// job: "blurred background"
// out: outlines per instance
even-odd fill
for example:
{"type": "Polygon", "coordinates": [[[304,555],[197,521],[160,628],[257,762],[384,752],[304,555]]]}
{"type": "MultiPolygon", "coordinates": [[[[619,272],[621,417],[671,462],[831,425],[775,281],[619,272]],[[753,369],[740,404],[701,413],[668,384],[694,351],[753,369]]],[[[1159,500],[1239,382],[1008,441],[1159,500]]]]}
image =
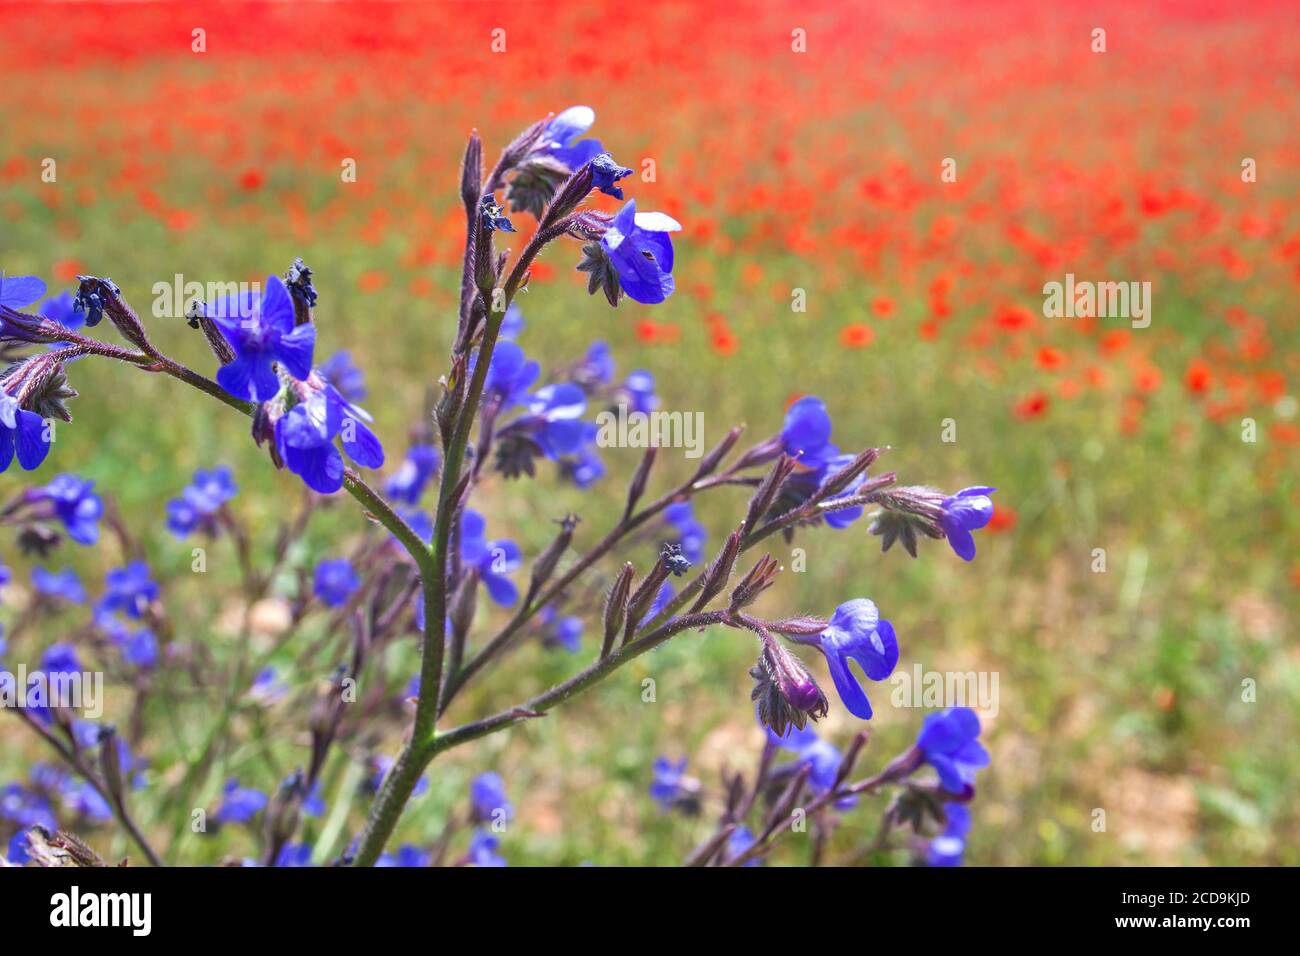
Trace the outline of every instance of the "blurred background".
{"type": "MultiPolygon", "coordinates": [[[[800,536],[807,572],[784,574],[766,607],[825,614],[850,597],[871,596],[898,629],[902,670],[996,672],[1000,706],[984,723],[993,766],[981,775],[967,860],[977,864],[1297,864],[1300,670],[1295,628],[1300,566],[1297,286],[1300,282],[1300,43],[1288,4],[858,3],[598,3],[6,5],[1,8],[0,268],[66,288],[79,272],[110,276],[143,315],[158,281],[263,281],[301,254],[316,273],[319,360],[344,348],[368,375],[370,409],[395,465],[452,342],[464,222],[455,187],[466,135],[477,127],[489,159],[525,124],[578,103],[596,110],[595,137],[638,174],[653,160],[654,181],[627,180],[639,206],[678,218],[676,295],[656,308],[588,298],[575,245],[552,249],[533,273],[519,343],[548,369],[576,361],[595,339],[609,342],[620,372],[650,370],[666,409],[703,411],[710,444],[738,421],[755,441],[778,430],[787,404],[804,393],[826,399],[841,447],[892,446],[883,466],[908,483],[997,486],[995,516],[971,565],[930,541],[915,562],[854,527],[800,536]],[[1151,326],[1106,317],[1044,318],[1042,286],[1072,273],[1080,280],[1151,282],[1151,326]],[[42,159],[57,160],[57,182],[42,182],[42,159]]],[[[752,769],[762,743],[749,701],[754,647],[726,632],[674,641],[548,717],[440,758],[399,834],[404,843],[433,839],[475,773],[499,770],[519,812],[501,848],[512,864],[674,864],[711,829],[716,801],[697,820],[661,813],[645,794],[655,756],[679,757],[715,793],[722,769],[752,769]],[[641,702],[644,678],[656,679],[657,702],[641,702]]],[[[191,546],[166,532],[163,506],[198,468],[232,465],[241,491],[234,504],[263,550],[302,486],[251,444],[245,420],[163,378],[84,361],[72,367],[73,417],[41,472],[0,476],[3,498],[63,471],[94,478],[144,545],[170,614],[220,660],[232,641],[221,587],[187,574],[191,546]]],[[[491,537],[512,537],[534,557],[567,509],[583,514],[577,545],[591,544],[618,515],[638,450],[609,450],[605,481],[582,493],[544,468],[535,482],[489,481],[479,499],[491,537]]],[[[599,646],[593,621],[577,657],[532,643],[456,703],[450,724],[481,717],[576,672],[599,646]]],[[[225,770],[265,790],[305,756],[304,713],[285,712],[266,729],[237,721],[225,770]]],[[[864,765],[873,770],[913,741],[925,711],[891,706],[881,684],[864,765]]],[[[314,520],[294,561],[309,568],[362,526],[348,500],[314,520]]],[[[21,778],[48,753],[14,720],[0,743],[0,783],[21,778]]],[[[211,375],[215,363],[183,321],[153,320],[150,330],[163,349],[211,375]]],[[[856,863],[879,818],[874,805],[843,816],[829,859],[856,863]]],[[[741,491],[704,498],[696,509],[715,547],[744,513],[741,491]]],[[[94,587],[121,557],[109,543],[52,554],[94,587]]],[[[0,540],[0,559],[13,569],[0,620],[22,613],[34,563],[0,540]]],[[[248,833],[229,829],[182,848],[186,863],[251,853],[248,833]]],[[[176,753],[164,733],[139,741],[157,791],[176,781],[176,753]]],[[[8,650],[10,667],[82,624],[75,608],[8,650]]],[[[198,700],[165,717],[196,739],[212,705],[198,700]]],[[[822,736],[843,747],[859,727],[836,701],[822,736]]],[[[319,679],[288,653],[279,676],[291,688],[319,679]]],[[[212,546],[211,575],[238,580],[226,542],[212,546]]],[[[413,641],[386,668],[397,688],[415,668],[413,641]]],[[[657,489],[692,467],[675,453],[663,456],[657,489]]],[[[166,831],[147,788],[136,799],[145,825],[166,831]]],[[[478,635],[502,620],[481,601],[478,635]]],[[[773,862],[800,864],[807,854],[789,846],[773,862]]],[[[646,562],[657,546],[644,540],[627,557],[646,562]]],[[[90,840],[126,849],[111,827],[90,840]]],[[[375,743],[394,755],[400,734],[375,743]]]]}

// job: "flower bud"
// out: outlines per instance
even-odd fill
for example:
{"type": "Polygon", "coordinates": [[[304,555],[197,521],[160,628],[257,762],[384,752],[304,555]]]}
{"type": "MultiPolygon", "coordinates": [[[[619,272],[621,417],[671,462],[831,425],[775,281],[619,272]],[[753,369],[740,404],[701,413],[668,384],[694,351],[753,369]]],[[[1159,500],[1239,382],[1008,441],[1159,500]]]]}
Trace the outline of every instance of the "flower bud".
{"type": "Polygon", "coordinates": [[[626,619],[628,600],[635,571],[633,565],[629,562],[623,566],[611,587],[605,606],[604,621],[605,629],[601,654],[601,658],[606,657],[612,650],[614,639],[626,619]]]}
{"type": "Polygon", "coordinates": [[[827,715],[829,706],[827,699],[810,673],[800,660],[775,639],[765,635],[763,650],[758,662],[750,672],[756,683],[750,698],[757,703],[759,719],[778,736],[784,736],[791,725],[803,730],[809,717],[816,721],[827,715]]]}

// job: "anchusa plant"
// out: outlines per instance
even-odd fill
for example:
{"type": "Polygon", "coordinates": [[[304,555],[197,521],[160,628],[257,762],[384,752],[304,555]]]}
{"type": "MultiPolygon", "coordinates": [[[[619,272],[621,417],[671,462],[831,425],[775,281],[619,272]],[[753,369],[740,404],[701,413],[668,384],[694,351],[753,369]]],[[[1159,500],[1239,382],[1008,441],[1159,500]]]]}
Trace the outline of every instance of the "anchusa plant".
{"type": "Polygon", "coordinates": [[[527,351],[519,299],[541,254],[561,249],[608,303],[663,303],[673,295],[676,220],[626,197],[632,171],[590,137],[594,111],[576,106],[528,126],[486,170],[477,133],[468,138],[459,184],[467,225],[451,354],[399,456],[389,456],[360,401],[381,401],[347,352],[317,363],[317,309],[328,284],[300,259],[252,290],[190,307],[191,360],[164,353],[114,281],[88,274],[48,302],[40,278],[8,276],[0,285],[0,345],[13,362],[0,378],[0,470],[48,468],[56,422],[71,422],[69,373],[85,358],[168,378],[246,417],[266,467],[296,475],[301,492],[282,506],[269,554],[240,512],[263,477],[211,460],[159,503],[157,521],[203,565],[209,548],[230,548],[239,564],[241,591],[225,626],[234,636],[229,655],[194,640],[171,595],[175,582],[118,517],[111,497],[87,477],[57,473],[0,501],[0,521],[32,563],[32,597],[0,640],[4,667],[31,660],[34,681],[95,668],[130,705],[110,707],[119,726],[63,699],[19,707],[13,680],[3,688],[5,705],[63,763],[7,785],[0,806],[9,860],[95,862],[87,831],[115,827],[149,863],[180,863],[196,834],[222,833],[257,850],[229,861],[265,865],[505,865],[516,811],[505,778],[484,769],[435,837],[391,845],[407,808],[432,789],[430,766],[440,755],[547,714],[661,645],[706,630],[730,633],[754,649],[752,697],[735,708],[756,713],[765,738],[754,775],[728,775],[719,794],[691,774],[681,755],[655,762],[648,791],[660,814],[719,812],[717,830],[686,858],[695,865],[757,865],[784,836],[796,808],[814,830],[813,861],[842,815],[868,812],[867,796],[889,791],[876,849],[906,824],[919,859],[948,864],[962,857],[976,772],[988,762],[974,713],[962,709],[928,716],[915,746],[869,777],[855,778],[868,741],[862,729],[839,750],[814,727],[836,709],[861,723],[872,719],[871,687],[894,671],[912,614],[883,595],[850,594],[823,615],[772,609],[769,591],[784,570],[766,548],[812,531],[871,533],[916,555],[919,538],[946,539],[966,561],[992,512],[991,488],[970,487],[951,495],[876,470],[885,448],[841,449],[823,400],[808,394],[789,406],[781,430],[746,448],[735,426],[676,480],[661,479],[660,451],[647,449],[616,494],[595,423],[602,410],[654,411],[660,404],[654,369],[621,374],[604,340],[547,376],[527,351]],[[499,497],[524,478],[569,484],[617,502],[618,520],[600,529],[571,513],[555,514],[549,543],[530,554],[504,531],[499,497]],[[530,643],[562,650],[548,665],[577,671],[549,689],[463,723],[453,719],[455,701],[530,643]],[[159,732],[143,716],[197,696],[212,719],[202,740],[174,739],[186,759],[171,767],[149,763],[159,732]],[[293,722],[302,760],[267,779],[229,740],[277,721],[293,722]],[[359,508],[355,534],[322,548],[316,519],[345,495],[359,508]],[[113,548],[103,584],[79,578],[61,556],[75,547],[113,548]],[[705,497],[732,509],[715,538],[701,519],[705,497]],[[57,616],[64,640],[38,651],[39,620],[57,616]],[[831,679],[829,695],[813,673],[823,662],[831,679]]]}

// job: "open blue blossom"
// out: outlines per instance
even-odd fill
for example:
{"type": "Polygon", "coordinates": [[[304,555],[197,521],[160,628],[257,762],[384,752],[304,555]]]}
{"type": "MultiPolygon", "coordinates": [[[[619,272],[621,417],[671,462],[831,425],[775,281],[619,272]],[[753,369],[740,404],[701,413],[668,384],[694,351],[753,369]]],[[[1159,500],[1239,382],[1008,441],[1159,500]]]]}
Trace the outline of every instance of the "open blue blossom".
{"type": "Polygon", "coordinates": [[[67,779],[63,785],[61,794],[65,808],[88,823],[103,823],[113,818],[113,811],[106,799],[88,783],[73,779],[67,779]]]}
{"type": "Polygon", "coordinates": [[[315,569],[314,586],[314,593],[327,607],[335,608],[343,606],[361,585],[361,580],[350,562],[344,558],[321,561],[315,569]]]}
{"type": "Polygon", "coordinates": [[[74,330],[82,326],[86,317],[75,309],[75,296],[69,291],[65,291],[42,303],[39,313],[43,317],[57,323],[70,330],[74,330]]]}
{"type": "Polygon", "coordinates": [[[39,467],[48,455],[52,443],[47,439],[45,422],[39,414],[22,408],[14,397],[5,391],[0,391],[0,473],[6,471],[16,456],[22,468],[29,471],[39,467]]]}
{"type": "Polygon", "coordinates": [[[927,716],[917,740],[917,745],[927,762],[938,772],[942,787],[948,792],[961,794],[974,783],[976,772],[990,763],[989,754],[977,739],[981,730],[979,718],[971,708],[957,707],[927,716]]]}
{"type": "Polygon", "coordinates": [[[502,409],[527,404],[529,400],[528,391],[540,374],[540,363],[528,359],[522,347],[513,342],[499,342],[493,352],[484,384],[485,393],[496,398],[502,409]]]}
{"type": "Polygon", "coordinates": [[[668,233],[682,229],[680,223],[663,213],[655,212],[637,214],[635,200],[630,200],[619,212],[601,239],[601,243],[618,276],[623,292],[635,301],[648,305],[662,302],[676,290],[672,273],[674,257],[672,244],[668,233]]]}
{"type": "Polygon", "coordinates": [[[941,504],[942,512],[940,524],[954,552],[965,561],[972,561],[977,549],[971,532],[985,527],[992,518],[994,507],[989,495],[995,492],[995,488],[984,486],[973,486],[959,491],[956,495],[945,498],[941,504]]]}
{"type": "Polygon", "coordinates": [[[704,548],[707,538],[707,531],[698,521],[695,516],[692,503],[688,500],[670,505],[663,512],[664,520],[673,527],[676,533],[671,542],[680,546],[683,554],[692,564],[698,563],[704,558],[704,548]]]}
{"type": "Polygon", "coordinates": [[[494,772],[486,772],[475,777],[470,786],[470,800],[475,815],[481,822],[494,823],[500,819],[508,820],[514,817],[514,810],[506,793],[504,782],[501,776],[494,772]]]}
{"type": "Polygon", "coordinates": [[[128,633],[124,632],[114,641],[119,647],[126,663],[144,670],[152,669],[157,665],[159,652],[156,636],[149,628],[140,628],[128,633]]]}
{"type": "Polygon", "coordinates": [[[350,353],[344,349],[335,353],[317,369],[325,380],[335,387],[341,396],[349,403],[356,403],[364,400],[368,394],[363,371],[353,363],[350,353]]]}
{"type": "Polygon", "coordinates": [[[815,396],[806,396],[796,401],[787,411],[780,437],[783,449],[787,455],[797,457],[801,465],[817,468],[837,457],[840,450],[830,442],[832,423],[823,401],[815,396]]]}
{"type": "Polygon", "coordinates": [[[518,569],[521,559],[520,549],[513,541],[506,539],[490,541],[486,540],[486,523],[482,515],[471,509],[466,509],[461,519],[460,532],[460,547],[461,559],[466,566],[475,568],[494,602],[501,606],[512,606],[518,598],[517,586],[506,576],[518,569]]]}
{"type": "Polygon", "coordinates": [[[268,801],[267,795],[257,790],[242,787],[236,778],[229,778],[223,789],[222,801],[213,817],[216,822],[224,824],[235,823],[247,823],[265,807],[268,801]]]}
{"type": "Polygon", "coordinates": [[[512,302],[507,308],[498,333],[498,341],[513,341],[526,329],[526,321],[518,304],[512,302]]]}
{"type": "Polygon", "coordinates": [[[574,171],[603,152],[603,147],[598,139],[577,140],[595,123],[595,112],[588,106],[573,106],[556,115],[549,123],[539,146],[540,150],[574,171]]]}
{"type": "Polygon", "coordinates": [[[596,341],[591,344],[581,362],[574,371],[574,380],[588,387],[607,384],[612,380],[615,372],[615,363],[608,342],[596,341]]]}
{"type": "Polygon", "coordinates": [[[380,441],[363,421],[365,413],[344,400],[333,386],[327,385],[293,408],[276,422],[275,433],[279,454],[288,469],[301,477],[310,488],[322,494],[330,494],[339,490],[343,483],[344,461],[334,442],[338,438],[349,458],[357,464],[369,468],[377,468],[383,465],[384,453],[380,441]]]}
{"type": "Polygon", "coordinates": [[[651,372],[644,370],[638,370],[629,374],[623,386],[628,398],[629,410],[648,414],[659,406],[659,400],[655,390],[655,381],[651,372]]]}
{"type": "MultiPolygon", "coordinates": [[[[730,860],[735,859],[751,848],[756,841],[751,831],[743,826],[737,826],[728,839],[726,846],[725,859],[730,860]]],[[[760,866],[762,862],[757,856],[740,865],[744,867],[760,866]]]]}
{"type": "Polygon", "coordinates": [[[440,464],[440,457],[437,449],[433,445],[418,444],[410,447],[405,458],[399,468],[388,480],[385,485],[386,494],[391,500],[417,506],[427,484],[437,472],[440,464]]]}
{"type": "Polygon", "coordinates": [[[465,862],[471,865],[483,867],[504,867],[508,865],[506,860],[497,851],[499,844],[499,839],[495,834],[483,829],[476,829],[471,837],[465,862]]]}
{"type": "Polygon", "coordinates": [[[294,844],[290,843],[282,846],[273,865],[278,868],[301,868],[310,866],[312,848],[310,844],[304,843],[294,844]]]}
{"type": "Polygon", "coordinates": [[[94,482],[69,474],[61,474],[33,493],[34,500],[48,500],[53,504],[55,515],[63,524],[70,538],[83,545],[92,545],[98,540],[99,532],[98,523],[104,512],[102,499],[93,492],[94,482]]]}
{"type": "Polygon", "coordinates": [[[889,621],[880,618],[876,604],[865,598],[845,602],[838,607],[825,630],[817,637],[793,639],[817,647],[826,658],[831,676],[838,692],[847,709],[860,719],[872,719],[872,709],[865,692],[849,665],[850,660],[856,660],[869,680],[882,681],[892,673],[899,657],[899,650],[894,630],[889,621]]]}
{"type": "Polygon", "coordinates": [[[547,458],[555,460],[565,455],[578,452],[582,445],[586,429],[581,418],[586,410],[586,397],[582,389],[570,382],[543,386],[529,400],[527,414],[511,424],[511,428],[527,434],[539,447],[547,458]]]}
{"type": "Polygon", "coordinates": [[[32,572],[32,585],[38,593],[58,600],[81,605],[88,599],[85,590],[74,571],[70,567],[57,572],[51,572],[41,567],[35,567],[32,572]]]}
{"type": "Polygon", "coordinates": [[[971,818],[969,809],[965,804],[953,802],[944,803],[946,822],[944,832],[931,840],[928,847],[926,861],[928,866],[957,866],[961,864],[965,848],[966,838],[971,827],[971,818]]]}
{"type": "Polygon", "coordinates": [[[158,598],[159,587],[151,578],[147,564],[142,561],[134,561],[123,567],[110,570],[105,579],[106,592],[95,608],[102,613],[122,613],[133,619],[141,619],[150,604],[158,598]]]}
{"type": "Polygon", "coordinates": [[[575,456],[562,463],[562,473],[579,489],[587,489],[606,474],[606,469],[603,461],[589,443],[584,443],[575,456]]]}
{"type": "Polygon", "coordinates": [[[212,317],[235,352],[235,359],[217,370],[217,381],[232,395],[238,398],[260,402],[273,398],[281,389],[274,367],[276,362],[296,380],[306,380],[311,373],[316,330],[311,322],[296,327],[292,299],[278,276],[269,276],[261,296],[248,291],[207,308],[207,314],[212,317]]]}
{"type": "Polygon", "coordinates": [[[199,470],[194,473],[191,483],[183,490],[181,496],[167,502],[167,525],[174,535],[182,538],[199,529],[213,531],[216,527],[215,516],[222,506],[234,497],[238,490],[229,467],[221,466],[210,470],[199,470]]]}

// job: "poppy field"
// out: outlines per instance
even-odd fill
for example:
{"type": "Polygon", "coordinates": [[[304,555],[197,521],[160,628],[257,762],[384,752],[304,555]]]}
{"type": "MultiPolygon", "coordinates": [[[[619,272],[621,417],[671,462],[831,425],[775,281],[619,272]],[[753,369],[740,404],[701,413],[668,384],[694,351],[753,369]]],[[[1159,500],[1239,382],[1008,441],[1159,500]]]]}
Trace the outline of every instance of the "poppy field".
{"type": "MultiPolygon", "coordinates": [[[[641,216],[613,220],[671,276],[647,290],[624,269],[617,309],[606,300],[616,243],[558,243],[533,262],[501,333],[522,369],[487,373],[502,402],[557,404],[566,384],[587,393],[585,452],[499,418],[494,454],[457,529],[456,554],[485,586],[465,615],[471,679],[449,681],[448,726],[468,725],[570,678],[602,650],[602,607],[625,559],[647,568],[670,541],[693,575],[723,547],[755,489],[736,482],[653,517],[559,609],[522,626],[498,669],[472,667],[529,589],[529,570],[573,513],[572,554],[581,554],[619,521],[644,452],[633,436],[595,440],[597,394],[701,422],[704,453],[742,422],[741,450],[794,429],[810,395],[823,402],[836,452],[881,449],[864,474],[942,489],[943,534],[889,533],[871,514],[762,542],[782,570],[760,605],[829,619],[849,598],[870,597],[897,634],[897,666],[865,687],[874,713],[866,723],[821,654],[800,653],[832,704],[799,761],[860,747],[872,771],[909,749],[934,710],[971,706],[989,762],[979,770],[960,857],[972,865],[1299,864],[1300,588],[1300,42],[1286,3],[1011,3],[597,3],[65,4],[1,6],[0,270],[8,277],[38,276],[69,316],[121,291],[159,348],[256,404],[279,390],[224,378],[188,305],[232,286],[282,277],[298,310],[309,287],[316,364],[384,445],[383,463],[345,435],[342,449],[418,533],[431,518],[446,449],[433,424],[465,300],[466,201],[456,187],[474,129],[488,170],[521,128],[582,105],[615,163],[612,184],[590,194],[599,236],[631,198],[641,216]],[[959,489],[992,506],[960,529],[959,489]],[[505,572],[485,559],[505,541],[517,559],[505,572]],[[949,683],[931,700],[926,675],[949,683]]],[[[53,647],[104,675],[103,716],[123,742],[133,819],[164,863],[328,862],[347,852],[410,727],[424,605],[393,612],[393,638],[368,655],[356,710],[331,718],[322,689],[362,643],[347,625],[363,587],[352,566],[388,573],[387,536],[342,493],[325,495],[290,452],[279,469],[248,420],[151,367],[82,355],[62,368],[74,392],[42,465],[0,474],[0,670],[36,669],[53,647]],[[294,839],[266,849],[278,787],[320,757],[294,839]],[[57,502],[82,502],[83,533],[57,502]]],[[[555,711],[439,756],[419,781],[383,858],[389,863],[680,865],[715,833],[735,774],[753,774],[768,739],[755,717],[754,641],[715,627],[666,641],[555,711]],[[472,828],[481,806],[509,809],[501,830],[472,828]]],[[[0,850],[33,822],[74,831],[105,859],[138,858],[137,841],[42,737],[58,728],[0,712],[0,850]]],[[[934,834],[880,833],[887,797],[868,792],[815,815],[812,839],[784,839],[762,858],[770,865],[935,863],[934,834]]],[[[496,211],[495,247],[519,253],[537,227],[518,176],[496,211]]],[[[691,477],[699,458],[681,443],[657,451],[647,501],[691,477]]],[[[552,159],[576,147],[550,125],[552,159]]]]}

